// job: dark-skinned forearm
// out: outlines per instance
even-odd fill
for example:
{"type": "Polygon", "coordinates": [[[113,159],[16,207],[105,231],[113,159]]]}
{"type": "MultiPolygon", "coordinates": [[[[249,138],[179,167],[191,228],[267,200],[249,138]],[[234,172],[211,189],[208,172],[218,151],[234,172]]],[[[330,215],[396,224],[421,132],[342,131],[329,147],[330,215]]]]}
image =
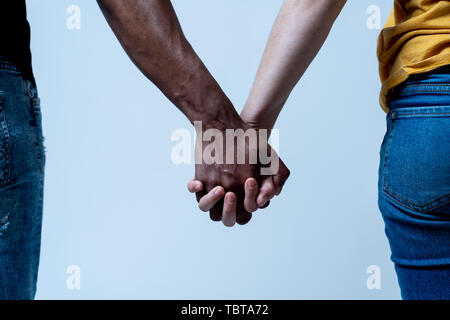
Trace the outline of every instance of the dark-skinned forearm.
{"type": "Polygon", "coordinates": [[[130,58],[143,73],[148,78],[184,113],[191,122],[202,121],[206,127],[229,127],[240,126],[241,120],[231,103],[195,52],[184,35],[170,0],[97,0],[102,11],[112,29],[130,58]]]}

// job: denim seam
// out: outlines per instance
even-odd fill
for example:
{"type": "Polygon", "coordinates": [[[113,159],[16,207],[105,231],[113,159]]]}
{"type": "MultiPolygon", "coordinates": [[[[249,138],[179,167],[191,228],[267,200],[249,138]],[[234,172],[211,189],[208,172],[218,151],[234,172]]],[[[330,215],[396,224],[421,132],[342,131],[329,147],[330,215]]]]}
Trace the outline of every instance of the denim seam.
{"type": "Polygon", "coordinates": [[[414,87],[431,86],[442,86],[446,87],[446,86],[450,87],[450,83],[439,83],[435,82],[435,83],[430,82],[430,83],[412,84],[408,84],[403,87],[402,90],[406,88],[414,87]]]}
{"type": "Polygon", "coordinates": [[[406,89],[412,88],[431,87],[442,87],[446,88],[446,87],[450,88],[450,83],[440,83],[436,82],[432,83],[431,82],[429,83],[417,83],[415,84],[413,83],[401,85],[398,86],[401,88],[401,92],[402,91],[406,89]]]}
{"type": "Polygon", "coordinates": [[[408,200],[398,195],[390,189],[389,189],[386,184],[383,187],[384,194],[398,203],[410,209],[412,209],[422,213],[424,213],[447,204],[450,203],[450,194],[443,195],[437,199],[431,201],[422,205],[417,205],[413,204],[408,200]]]}
{"type": "Polygon", "coordinates": [[[446,112],[450,107],[450,106],[446,105],[430,105],[432,106],[419,107],[397,108],[392,109],[391,115],[391,119],[401,118],[404,117],[418,115],[425,116],[429,116],[431,117],[436,115],[439,116],[445,116],[450,115],[450,112],[446,112]],[[428,109],[426,110],[435,109],[445,109],[445,111],[443,110],[438,111],[440,112],[434,112],[430,111],[426,112],[422,109],[428,109]]]}
{"type": "Polygon", "coordinates": [[[400,266],[406,267],[421,268],[435,267],[448,266],[450,265],[450,257],[441,258],[435,259],[427,259],[425,263],[422,259],[411,259],[399,258],[392,254],[391,255],[391,261],[400,266]]]}
{"type": "Polygon", "coordinates": [[[392,119],[411,118],[415,116],[422,116],[431,117],[438,116],[436,117],[443,116],[450,116],[450,112],[438,113],[408,113],[400,114],[400,115],[395,112],[393,112],[392,115],[392,119]]]}
{"type": "Polygon", "coordinates": [[[17,66],[13,64],[6,62],[2,61],[1,63],[0,61],[0,72],[11,72],[19,74],[23,73],[23,71],[17,66]]]}
{"type": "Polygon", "coordinates": [[[5,110],[4,106],[5,104],[4,102],[5,98],[4,93],[0,91],[0,128],[2,136],[2,140],[0,143],[4,143],[4,154],[5,168],[0,168],[0,170],[4,170],[4,178],[0,182],[0,186],[4,186],[9,182],[10,170],[10,140],[8,126],[6,120],[5,110]]]}
{"type": "MultiPolygon", "coordinates": [[[[419,89],[421,88],[414,88],[409,87],[402,89],[400,94],[398,95],[401,96],[405,93],[414,93],[435,92],[439,92],[446,93],[450,92],[450,86],[448,90],[433,88],[435,89],[429,88],[430,87],[419,89]],[[413,90],[407,90],[409,89],[415,89],[413,90]]],[[[436,87],[434,86],[429,86],[432,87],[436,87]]]]}
{"type": "Polygon", "coordinates": [[[386,142],[386,146],[384,151],[383,168],[383,174],[382,178],[383,188],[383,192],[387,183],[386,179],[387,175],[386,173],[387,169],[387,166],[386,166],[388,159],[393,133],[394,130],[392,125],[392,121],[391,119],[389,123],[388,121],[388,130],[389,134],[388,138],[386,142]]]}
{"type": "Polygon", "coordinates": [[[36,97],[30,99],[30,104],[32,109],[32,113],[33,121],[32,125],[36,128],[35,133],[36,134],[35,141],[35,145],[37,148],[37,156],[40,164],[40,168],[42,173],[44,172],[45,158],[45,154],[44,139],[42,131],[42,117],[40,103],[40,98],[36,97]]]}

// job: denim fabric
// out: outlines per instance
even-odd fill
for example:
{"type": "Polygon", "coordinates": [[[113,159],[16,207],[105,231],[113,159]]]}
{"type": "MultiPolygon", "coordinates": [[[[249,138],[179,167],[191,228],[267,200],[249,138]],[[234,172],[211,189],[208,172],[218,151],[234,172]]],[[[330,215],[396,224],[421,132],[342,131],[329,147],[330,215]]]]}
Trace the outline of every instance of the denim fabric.
{"type": "Polygon", "coordinates": [[[390,110],[387,116],[387,131],[380,150],[379,187],[379,207],[385,223],[385,228],[392,252],[392,260],[396,265],[396,270],[404,299],[450,299],[450,71],[450,67],[444,67],[433,72],[412,77],[393,92],[390,103],[390,110]]]}
{"type": "Polygon", "coordinates": [[[42,217],[44,172],[45,158],[41,125],[41,116],[39,99],[36,88],[23,74],[18,68],[11,64],[0,61],[0,299],[33,299],[35,295],[39,261],[42,217]]]}

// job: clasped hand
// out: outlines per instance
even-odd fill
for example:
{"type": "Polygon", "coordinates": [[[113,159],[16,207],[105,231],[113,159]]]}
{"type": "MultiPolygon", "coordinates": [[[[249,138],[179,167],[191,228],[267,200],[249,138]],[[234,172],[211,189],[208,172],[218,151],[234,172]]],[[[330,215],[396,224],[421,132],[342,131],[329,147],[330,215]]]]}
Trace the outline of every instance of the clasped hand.
{"type": "MultiPolygon", "coordinates": [[[[265,141],[260,141],[265,138],[257,134],[257,142],[244,138],[245,144],[236,139],[227,140],[226,129],[216,130],[215,137],[213,143],[221,139],[225,142],[215,144],[215,150],[211,152],[211,144],[199,141],[204,137],[205,131],[197,132],[195,178],[188,182],[188,190],[196,195],[200,211],[209,212],[212,221],[222,221],[225,226],[232,227],[237,223],[242,225],[247,223],[251,220],[253,212],[268,206],[270,201],[275,195],[279,195],[290,173],[288,169],[268,143],[266,134],[265,141]],[[278,161],[275,172],[262,175],[262,168],[268,169],[267,164],[261,162],[260,154],[265,154],[278,161]],[[224,151],[220,154],[224,159],[229,148],[233,150],[233,161],[218,161],[218,155],[222,149],[224,151]],[[211,153],[214,157],[213,161],[208,161],[203,158],[206,153],[211,153]],[[258,155],[256,161],[251,161],[253,155],[258,155]],[[241,155],[241,161],[238,160],[241,155]]],[[[251,127],[243,122],[240,126],[243,133],[250,129],[259,134],[259,129],[251,127]]]]}

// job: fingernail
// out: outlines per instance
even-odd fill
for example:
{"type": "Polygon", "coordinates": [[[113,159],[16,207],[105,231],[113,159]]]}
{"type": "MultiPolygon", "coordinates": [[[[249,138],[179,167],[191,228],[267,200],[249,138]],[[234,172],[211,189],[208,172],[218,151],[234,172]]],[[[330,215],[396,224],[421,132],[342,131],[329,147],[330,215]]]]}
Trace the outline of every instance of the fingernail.
{"type": "Polygon", "coordinates": [[[199,190],[201,188],[202,184],[200,182],[196,182],[195,187],[196,190],[199,190]]]}
{"type": "Polygon", "coordinates": [[[222,192],[222,188],[220,187],[216,187],[214,193],[216,195],[220,195],[222,192]]]}
{"type": "Polygon", "coordinates": [[[228,195],[227,198],[227,202],[231,204],[235,202],[235,198],[232,196],[228,195]]]}
{"type": "Polygon", "coordinates": [[[249,187],[251,188],[255,188],[256,186],[256,182],[253,180],[252,180],[248,182],[249,187]]]}

